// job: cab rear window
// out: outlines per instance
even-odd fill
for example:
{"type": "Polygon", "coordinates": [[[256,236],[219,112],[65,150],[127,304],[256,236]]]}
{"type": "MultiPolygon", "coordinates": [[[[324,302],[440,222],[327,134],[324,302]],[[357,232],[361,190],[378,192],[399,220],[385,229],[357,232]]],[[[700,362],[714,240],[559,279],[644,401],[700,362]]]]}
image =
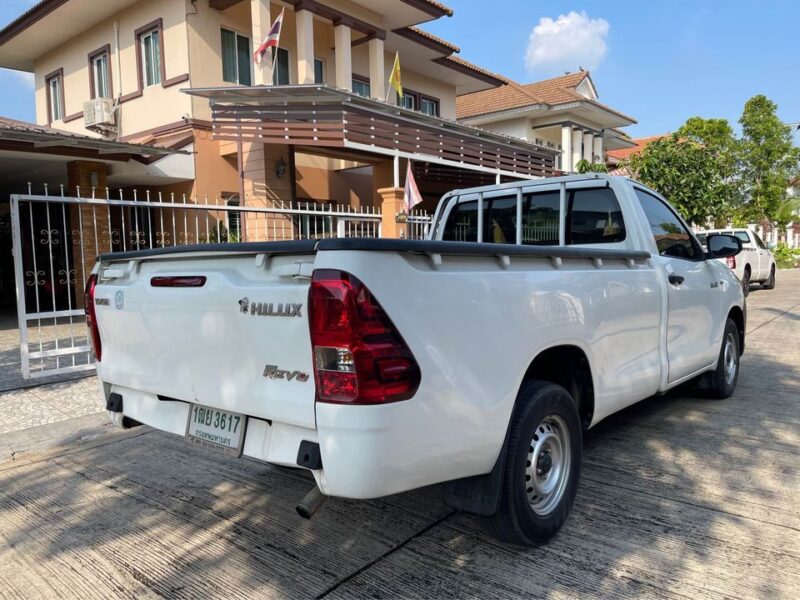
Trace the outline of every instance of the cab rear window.
{"type": "MultiPolygon", "coordinates": [[[[625,225],[621,210],[613,190],[606,188],[567,190],[566,243],[572,245],[622,242],[626,236],[625,225]]],[[[521,221],[521,239],[523,245],[558,245],[560,222],[560,193],[556,191],[523,194],[522,200],[521,221]]],[[[506,196],[483,199],[483,242],[516,244],[517,219],[517,197],[515,192],[506,196]]],[[[470,200],[459,203],[451,209],[443,234],[443,240],[473,242],[478,241],[478,200],[470,200]]]]}

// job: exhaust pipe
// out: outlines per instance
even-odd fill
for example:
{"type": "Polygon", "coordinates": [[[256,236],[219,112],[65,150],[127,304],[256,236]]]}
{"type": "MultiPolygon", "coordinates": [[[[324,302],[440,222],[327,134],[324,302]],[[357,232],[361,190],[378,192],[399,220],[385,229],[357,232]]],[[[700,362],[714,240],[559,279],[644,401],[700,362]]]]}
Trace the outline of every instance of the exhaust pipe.
{"type": "Polygon", "coordinates": [[[321,492],[318,486],[315,485],[301,501],[296,507],[297,514],[306,519],[311,519],[327,499],[328,497],[321,492]]]}

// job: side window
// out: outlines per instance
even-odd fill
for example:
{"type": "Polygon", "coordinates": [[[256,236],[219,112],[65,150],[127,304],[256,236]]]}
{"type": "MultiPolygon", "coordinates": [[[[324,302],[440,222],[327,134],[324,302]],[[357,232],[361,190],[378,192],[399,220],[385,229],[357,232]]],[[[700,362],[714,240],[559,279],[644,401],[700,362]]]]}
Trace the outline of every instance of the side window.
{"type": "Polygon", "coordinates": [[[644,211],[654,237],[659,254],[665,256],[691,260],[698,259],[698,251],[690,234],[676,215],[664,202],[652,195],[639,189],[634,190],[644,211]]]}
{"type": "Polygon", "coordinates": [[[581,244],[614,243],[624,241],[626,236],[625,226],[620,206],[613,191],[608,188],[576,190],[570,192],[566,239],[568,244],[576,245],[581,244]]]}
{"type": "Polygon", "coordinates": [[[755,240],[757,246],[761,249],[766,249],[765,245],[761,239],[757,234],[753,233],[753,237],[755,240]]]}
{"type": "Polygon", "coordinates": [[[273,75],[273,85],[289,85],[290,81],[289,68],[289,52],[284,48],[276,47],[275,61],[273,75]]]}
{"type": "Polygon", "coordinates": [[[751,241],[750,237],[746,231],[737,231],[734,235],[739,239],[741,240],[743,244],[747,244],[752,242],[751,241]]]}

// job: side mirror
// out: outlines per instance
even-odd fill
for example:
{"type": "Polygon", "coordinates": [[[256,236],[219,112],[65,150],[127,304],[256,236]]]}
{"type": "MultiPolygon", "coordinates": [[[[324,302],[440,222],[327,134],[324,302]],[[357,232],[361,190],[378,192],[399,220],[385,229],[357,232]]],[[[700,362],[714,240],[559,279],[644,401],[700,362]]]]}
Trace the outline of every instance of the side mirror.
{"type": "Polygon", "coordinates": [[[707,237],[708,258],[724,258],[738,255],[742,250],[742,241],[735,236],[718,234],[712,234],[707,237]]]}
{"type": "Polygon", "coordinates": [[[770,250],[774,250],[777,246],[777,244],[773,242],[768,242],[767,245],[767,249],[770,250]]]}

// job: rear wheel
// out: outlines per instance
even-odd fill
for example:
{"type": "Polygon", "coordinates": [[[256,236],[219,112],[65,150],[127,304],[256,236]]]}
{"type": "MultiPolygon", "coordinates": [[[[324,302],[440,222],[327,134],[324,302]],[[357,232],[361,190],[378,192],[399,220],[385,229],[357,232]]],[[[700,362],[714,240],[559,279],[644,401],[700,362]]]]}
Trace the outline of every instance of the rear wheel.
{"type": "Polygon", "coordinates": [[[762,288],[767,289],[774,289],[775,285],[776,275],[776,269],[775,265],[772,265],[768,279],[763,282],[762,288]]]}
{"type": "Polygon", "coordinates": [[[749,295],[751,283],[751,272],[749,267],[746,267],[741,282],[743,294],[746,298],[749,295]]]}
{"type": "Polygon", "coordinates": [[[557,533],[567,518],[577,489],[582,453],[582,432],[577,407],[565,388],[548,382],[532,381],[526,383],[520,390],[511,423],[508,441],[507,456],[497,514],[486,518],[488,529],[502,541],[520,545],[536,545],[544,543],[557,533]]]}
{"type": "Polygon", "coordinates": [[[726,399],[734,392],[738,379],[740,355],[740,345],[738,328],[732,319],[728,319],[726,325],[719,357],[716,369],[706,375],[705,387],[711,397],[719,399],[726,399]]]}

